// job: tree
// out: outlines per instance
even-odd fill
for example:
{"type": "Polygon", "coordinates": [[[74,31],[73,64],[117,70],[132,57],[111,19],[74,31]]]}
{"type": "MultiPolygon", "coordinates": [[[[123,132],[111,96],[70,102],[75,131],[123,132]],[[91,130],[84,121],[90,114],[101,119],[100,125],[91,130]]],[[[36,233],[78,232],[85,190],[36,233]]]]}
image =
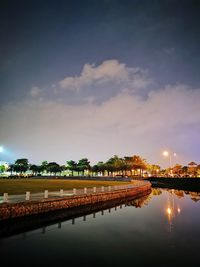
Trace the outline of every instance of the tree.
{"type": "Polygon", "coordinates": [[[69,161],[67,161],[67,165],[66,168],[71,171],[71,175],[73,176],[74,175],[74,171],[78,170],[77,169],[77,163],[75,161],[71,160],[69,161]]]}
{"type": "Polygon", "coordinates": [[[92,175],[92,177],[94,172],[97,177],[99,170],[99,166],[96,164],[91,167],[92,175]]]}
{"type": "Polygon", "coordinates": [[[79,161],[77,165],[77,169],[78,173],[81,172],[82,172],[83,177],[84,176],[85,170],[89,170],[91,169],[89,160],[87,158],[83,158],[80,160],[79,161]]]}
{"type": "Polygon", "coordinates": [[[118,173],[122,173],[124,168],[124,161],[121,157],[120,159],[117,155],[115,155],[109,159],[106,163],[106,170],[108,171],[108,175],[110,172],[112,176],[114,172],[118,173]]]}
{"type": "Polygon", "coordinates": [[[182,176],[183,176],[187,177],[188,173],[188,167],[187,166],[183,166],[181,170],[182,176]]]}
{"type": "Polygon", "coordinates": [[[14,170],[14,164],[10,164],[8,168],[8,172],[9,170],[11,177],[14,170]]]}
{"type": "Polygon", "coordinates": [[[33,175],[36,175],[41,172],[41,166],[37,165],[33,165],[35,164],[31,165],[30,165],[29,169],[32,171],[33,175]]]}
{"type": "Polygon", "coordinates": [[[132,167],[134,171],[134,175],[135,174],[135,170],[138,169],[140,173],[140,177],[141,175],[143,170],[145,170],[147,166],[146,167],[146,163],[145,160],[140,157],[141,156],[135,155],[134,155],[132,159],[132,167]]]}
{"type": "Polygon", "coordinates": [[[158,176],[158,175],[160,172],[161,167],[159,165],[153,164],[149,164],[147,165],[147,169],[151,174],[151,176],[158,176]]]}
{"type": "Polygon", "coordinates": [[[41,166],[41,172],[44,172],[42,173],[47,172],[48,164],[48,162],[46,161],[42,161],[41,166]]]}
{"type": "Polygon", "coordinates": [[[47,167],[47,171],[51,173],[49,174],[54,173],[56,176],[56,172],[57,173],[62,171],[62,167],[58,164],[55,162],[52,162],[48,163],[47,167]]]}
{"type": "Polygon", "coordinates": [[[98,172],[100,172],[103,177],[105,174],[105,169],[106,171],[105,167],[105,163],[103,161],[99,161],[97,164],[98,168],[98,172]]]}
{"type": "Polygon", "coordinates": [[[0,173],[4,173],[6,169],[5,165],[3,164],[1,165],[0,166],[0,173]]]}
{"type": "Polygon", "coordinates": [[[15,162],[14,167],[14,171],[15,171],[21,174],[27,171],[29,167],[28,160],[28,159],[23,158],[21,159],[17,159],[15,162]]]}
{"type": "Polygon", "coordinates": [[[178,164],[176,164],[172,169],[172,171],[174,175],[178,175],[178,177],[181,173],[182,169],[182,165],[178,164]]]}

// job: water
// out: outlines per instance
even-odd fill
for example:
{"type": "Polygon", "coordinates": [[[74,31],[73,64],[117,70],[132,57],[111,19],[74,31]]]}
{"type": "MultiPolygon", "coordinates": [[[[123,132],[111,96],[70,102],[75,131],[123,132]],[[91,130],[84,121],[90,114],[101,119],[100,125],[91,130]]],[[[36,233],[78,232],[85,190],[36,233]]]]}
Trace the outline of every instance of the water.
{"type": "Polygon", "coordinates": [[[67,220],[41,228],[29,231],[12,236],[0,239],[0,243],[1,261],[5,260],[5,266],[11,265],[32,266],[57,266],[62,265],[67,266],[72,264],[78,266],[161,266],[199,266],[200,212],[200,194],[175,190],[153,189],[151,194],[138,200],[135,200],[128,204],[97,212],[83,217],[67,220]]]}

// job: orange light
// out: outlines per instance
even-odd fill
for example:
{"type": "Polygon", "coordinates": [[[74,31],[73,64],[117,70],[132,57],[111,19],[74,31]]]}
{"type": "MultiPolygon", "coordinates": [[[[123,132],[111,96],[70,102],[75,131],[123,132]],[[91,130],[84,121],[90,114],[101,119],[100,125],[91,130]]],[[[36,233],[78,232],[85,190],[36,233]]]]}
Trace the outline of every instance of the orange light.
{"type": "Polygon", "coordinates": [[[167,210],[168,215],[171,215],[172,211],[171,208],[168,207],[167,210]]]}

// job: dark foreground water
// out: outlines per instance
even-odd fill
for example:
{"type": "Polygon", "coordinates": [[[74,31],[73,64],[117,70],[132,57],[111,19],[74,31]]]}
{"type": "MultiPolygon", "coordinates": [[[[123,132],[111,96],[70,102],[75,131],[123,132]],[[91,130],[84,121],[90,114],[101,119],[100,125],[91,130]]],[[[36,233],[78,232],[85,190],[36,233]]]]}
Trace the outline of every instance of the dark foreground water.
{"type": "Polygon", "coordinates": [[[67,266],[71,265],[76,266],[183,266],[199,266],[200,262],[200,194],[175,190],[153,189],[150,195],[116,207],[77,218],[65,221],[12,236],[0,239],[0,246],[1,264],[4,260],[4,266],[67,266]]]}

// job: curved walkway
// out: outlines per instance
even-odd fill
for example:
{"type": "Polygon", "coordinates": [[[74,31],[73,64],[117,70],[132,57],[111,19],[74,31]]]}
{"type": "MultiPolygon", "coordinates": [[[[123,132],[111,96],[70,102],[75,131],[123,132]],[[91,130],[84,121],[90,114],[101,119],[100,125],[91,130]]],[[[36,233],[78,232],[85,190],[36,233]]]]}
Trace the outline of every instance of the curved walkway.
{"type": "Polygon", "coordinates": [[[104,193],[108,192],[112,192],[118,190],[128,189],[135,188],[137,187],[149,183],[146,181],[141,181],[135,180],[131,183],[133,184],[114,186],[106,186],[108,187],[103,186],[99,187],[87,188],[78,189],[74,188],[73,190],[64,190],[60,189],[60,191],[49,191],[45,190],[44,192],[36,193],[27,192],[23,194],[17,195],[11,195],[5,194],[2,196],[0,196],[0,204],[5,203],[18,203],[26,201],[26,202],[31,201],[50,200],[51,198],[55,199],[56,198],[61,198],[66,197],[64,198],[69,198],[73,196],[81,196],[89,194],[100,193],[104,192],[104,193]]]}

